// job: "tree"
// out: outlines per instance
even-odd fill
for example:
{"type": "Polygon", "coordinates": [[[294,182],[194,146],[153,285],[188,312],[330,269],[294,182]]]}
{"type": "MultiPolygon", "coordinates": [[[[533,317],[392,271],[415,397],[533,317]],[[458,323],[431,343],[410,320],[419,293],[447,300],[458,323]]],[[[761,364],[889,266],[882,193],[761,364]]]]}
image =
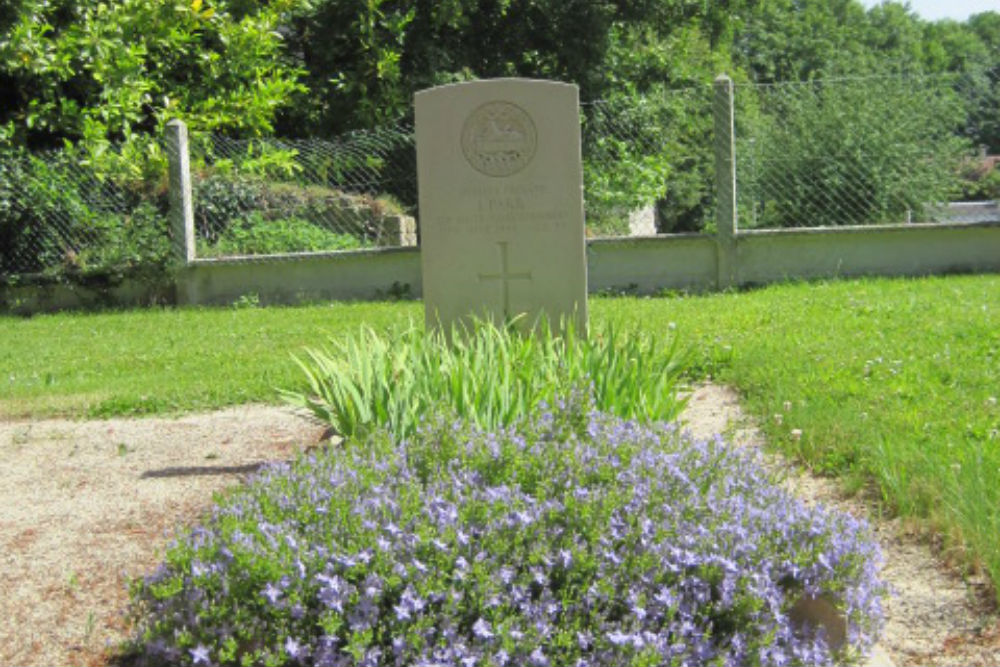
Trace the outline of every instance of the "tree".
{"type": "Polygon", "coordinates": [[[159,0],[109,0],[99,3],[83,3],[66,0],[23,0],[14,12],[9,11],[3,20],[11,22],[0,44],[0,78],[10,93],[0,104],[0,142],[37,148],[80,142],[96,155],[112,142],[142,143],[143,137],[159,134],[170,117],[180,117],[196,130],[218,130],[251,135],[272,132],[274,113],[300,88],[295,69],[288,66],[282,56],[282,42],[276,30],[284,14],[296,0],[276,1],[238,19],[229,14],[224,0],[209,4],[203,0],[184,0],[178,3],[159,0]]]}
{"type": "Polygon", "coordinates": [[[710,39],[697,24],[655,26],[648,22],[616,23],[604,67],[607,73],[602,100],[588,106],[584,126],[585,162],[588,220],[618,220],[617,225],[604,223],[602,231],[623,231],[628,212],[653,204],[658,208],[661,231],[694,231],[702,228],[710,213],[712,192],[711,161],[711,82],[717,72],[725,69],[725,56],[711,48],[710,39]]]}
{"type": "Polygon", "coordinates": [[[979,80],[981,84],[973,100],[974,107],[971,113],[971,122],[975,130],[975,142],[985,145],[990,152],[995,154],[1000,153],[1000,90],[1000,12],[985,12],[971,17],[967,26],[983,44],[985,57],[982,66],[979,80]]]}
{"type": "Polygon", "coordinates": [[[218,131],[246,137],[272,133],[275,112],[301,88],[296,70],[287,64],[277,29],[297,0],[276,0],[237,17],[227,11],[226,0],[105,0],[96,4],[64,0],[25,0],[0,5],[0,21],[5,29],[0,44],[0,83],[7,94],[0,104],[0,206],[0,272],[101,270],[137,264],[162,265],[168,255],[163,214],[166,161],[160,142],[165,123],[174,116],[185,120],[196,136],[218,131]],[[58,149],[39,155],[26,149],[58,149]]]}
{"type": "Polygon", "coordinates": [[[900,223],[910,215],[919,222],[932,218],[934,206],[950,199],[959,189],[959,169],[970,145],[952,132],[964,112],[963,103],[948,81],[937,77],[892,77],[762,86],[759,91],[761,113],[745,134],[737,149],[739,172],[741,225],[749,227],[788,227],[888,223],[900,223]]]}
{"type": "Polygon", "coordinates": [[[865,10],[857,0],[774,0],[755,7],[740,24],[736,25],[732,46],[733,62],[747,73],[752,81],[763,83],[786,81],[801,81],[862,70],[867,53],[860,38],[866,25],[865,10]]]}
{"type": "Polygon", "coordinates": [[[330,136],[352,129],[374,127],[408,114],[413,93],[428,86],[476,78],[514,76],[561,79],[578,83],[586,93],[599,86],[602,78],[597,67],[602,61],[613,16],[613,4],[599,0],[319,0],[309,11],[299,11],[288,25],[290,52],[307,73],[305,79],[310,91],[305,104],[287,114],[281,127],[288,132],[330,136]]]}

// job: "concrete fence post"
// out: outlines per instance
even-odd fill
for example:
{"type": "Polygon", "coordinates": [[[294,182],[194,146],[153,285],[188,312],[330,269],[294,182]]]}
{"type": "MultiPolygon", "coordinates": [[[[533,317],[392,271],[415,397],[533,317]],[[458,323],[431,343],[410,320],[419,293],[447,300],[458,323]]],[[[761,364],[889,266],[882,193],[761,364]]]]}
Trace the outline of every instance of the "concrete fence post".
{"type": "Polygon", "coordinates": [[[192,262],[195,258],[193,203],[189,159],[187,126],[181,120],[175,119],[168,122],[166,126],[166,143],[169,165],[169,201],[172,239],[175,257],[185,264],[192,262]]]}
{"type": "Polygon", "coordinates": [[[726,289],[734,284],[736,261],[737,208],[736,201],[736,166],[734,120],[734,88],[732,80],[727,75],[720,75],[714,82],[713,114],[714,122],[715,177],[717,200],[716,222],[717,226],[717,289],[726,289]]]}

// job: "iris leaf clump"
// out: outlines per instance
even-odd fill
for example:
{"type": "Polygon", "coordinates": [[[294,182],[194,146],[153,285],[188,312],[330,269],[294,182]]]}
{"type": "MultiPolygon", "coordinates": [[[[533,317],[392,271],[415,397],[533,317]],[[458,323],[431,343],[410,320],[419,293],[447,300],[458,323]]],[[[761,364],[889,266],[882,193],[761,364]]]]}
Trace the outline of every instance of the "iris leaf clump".
{"type": "Polygon", "coordinates": [[[648,425],[593,409],[590,391],[576,391],[509,427],[485,430],[453,415],[428,420],[404,440],[377,429],[367,438],[284,465],[273,466],[219,504],[210,520],[175,542],[161,568],[134,586],[140,636],[135,651],[152,664],[372,666],[406,665],[531,666],[828,664],[850,659],[873,642],[881,621],[877,551],[866,528],[854,519],[807,507],[789,496],[752,457],[717,440],[695,441],[669,423],[648,425]],[[849,648],[832,654],[821,631],[790,623],[789,609],[803,597],[832,599],[848,620],[849,648]]]}
{"type": "Polygon", "coordinates": [[[542,401],[551,403],[575,387],[590,385],[597,407],[610,413],[646,421],[675,419],[685,403],[677,397],[677,385],[684,368],[685,353],[677,337],[669,333],[655,338],[636,329],[621,331],[610,325],[598,326],[587,336],[579,335],[568,321],[555,333],[543,319],[529,337],[519,334],[514,326],[500,327],[478,320],[472,326],[443,333],[410,326],[402,331],[382,333],[363,326],[356,335],[331,340],[328,348],[307,350],[305,358],[297,360],[305,375],[305,387],[282,393],[291,404],[304,409],[345,437],[361,436],[383,426],[402,439],[413,434],[424,417],[442,406],[483,429],[505,428],[530,415],[542,401]]]}

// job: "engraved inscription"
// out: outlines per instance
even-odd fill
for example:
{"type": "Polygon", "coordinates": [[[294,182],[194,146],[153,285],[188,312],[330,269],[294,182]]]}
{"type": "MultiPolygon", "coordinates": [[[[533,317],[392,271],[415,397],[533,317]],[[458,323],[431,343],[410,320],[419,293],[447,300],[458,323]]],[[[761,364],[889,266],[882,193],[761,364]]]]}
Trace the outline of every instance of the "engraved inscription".
{"type": "Polygon", "coordinates": [[[469,115],[462,128],[461,144],[464,155],[471,166],[483,174],[494,177],[506,177],[517,173],[529,164],[534,157],[537,144],[537,132],[531,117],[519,106],[505,101],[493,101],[480,106],[469,115]]]}
{"type": "Polygon", "coordinates": [[[509,269],[508,256],[508,242],[502,241],[497,243],[500,251],[500,256],[501,268],[499,273],[487,274],[479,274],[479,282],[494,281],[498,281],[501,283],[503,307],[504,319],[509,320],[511,316],[510,311],[510,306],[509,283],[513,280],[523,280],[532,281],[531,271],[513,272],[509,269]]]}

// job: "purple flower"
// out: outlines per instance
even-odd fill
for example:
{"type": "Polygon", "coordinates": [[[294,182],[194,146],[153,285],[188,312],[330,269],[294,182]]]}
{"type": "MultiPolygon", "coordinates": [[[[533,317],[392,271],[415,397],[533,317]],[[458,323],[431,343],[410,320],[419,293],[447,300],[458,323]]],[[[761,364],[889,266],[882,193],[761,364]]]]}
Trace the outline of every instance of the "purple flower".
{"type": "Polygon", "coordinates": [[[210,665],[211,663],[209,653],[209,649],[200,643],[199,645],[189,651],[193,665],[210,665]]]}
{"type": "Polygon", "coordinates": [[[272,582],[268,582],[262,593],[263,597],[272,605],[276,605],[281,596],[281,589],[272,582]]]}
{"type": "Polygon", "coordinates": [[[302,645],[297,640],[292,637],[287,637],[284,644],[284,649],[288,656],[293,659],[300,659],[305,657],[306,651],[302,645]]]}
{"type": "Polygon", "coordinates": [[[495,636],[491,629],[490,624],[480,617],[474,624],[472,628],[473,634],[480,639],[491,639],[495,636]]]}
{"type": "Polygon", "coordinates": [[[787,611],[794,595],[836,592],[847,614],[852,648],[864,649],[878,635],[880,614],[877,551],[860,524],[804,507],[768,481],[751,460],[715,439],[696,443],[672,427],[646,426],[593,413],[579,395],[558,402],[564,406],[526,428],[484,433],[463,425],[459,433],[424,425],[420,434],[389,452],[347,447],[337,455],[266,472],[252,494],[240,495],[216,515],[227,527],[209,525],[184,544],[189,571],[170,565],[145,583],[148,590],[167,581],[184,581],[182,591],[161,600],[148,592],[145,602],[164,628],[148,647],[149,656],[190,655],[195,664],[209,664],[208,648],[178,648],[175,630],[185,624],[219,643],[238,631],[197,617],[206,605],[223,612],[243,603],[234,597],[243,587],[234,564],[247,556],[273,564],[276,574],[256,595],[291,614],[294,628],[317,627],[318,615],[338,613],[347,633],[385,627],[394,639],[378,655],[367,645],[356,658],[330,637],[307,641],[264,629],[260,640],[283,648],[289,662],[306,661],[324,667],[371,665],[508,665],[597,667],[642,649],[669,663],[739,665],[758,657],[767,664],[830,663],[822,637],[797,637],[788,626],[787,611]],[[572,637],[574,657],[546,653],[555,637],[572,637]],[[442,462],[435,438],[453,438],[458,456],[442,462]],[[734,618],[723,626],[710,626],[721,610],[734,618]],[[584,421],[575,421],[564,410],[586,410],[584,421]],[[212,591],[196,582],[202,576],[213,576],[212,591]],[[327,504],[328,513],[298,510],[327,504]],[[501,636],[514,656],[497,649],[501,636]],[[494,458],[490,448],[517,455],[494,458]]]}
{"type": "Polygon", "coordinates": [[[338,576],[331,577],[326,575],[321,574],[316,577],[320,584],[320,588],[318,596],[320,602],[328,608],[342,613],[348,592],[348,584],[338,576]]]}
{"type": "Polygon", "coordinates": [[[616,646],[622,646],[630,643],[632,639],[632,635],[615,630],[606,634],[609,641],[616,646]]]}

